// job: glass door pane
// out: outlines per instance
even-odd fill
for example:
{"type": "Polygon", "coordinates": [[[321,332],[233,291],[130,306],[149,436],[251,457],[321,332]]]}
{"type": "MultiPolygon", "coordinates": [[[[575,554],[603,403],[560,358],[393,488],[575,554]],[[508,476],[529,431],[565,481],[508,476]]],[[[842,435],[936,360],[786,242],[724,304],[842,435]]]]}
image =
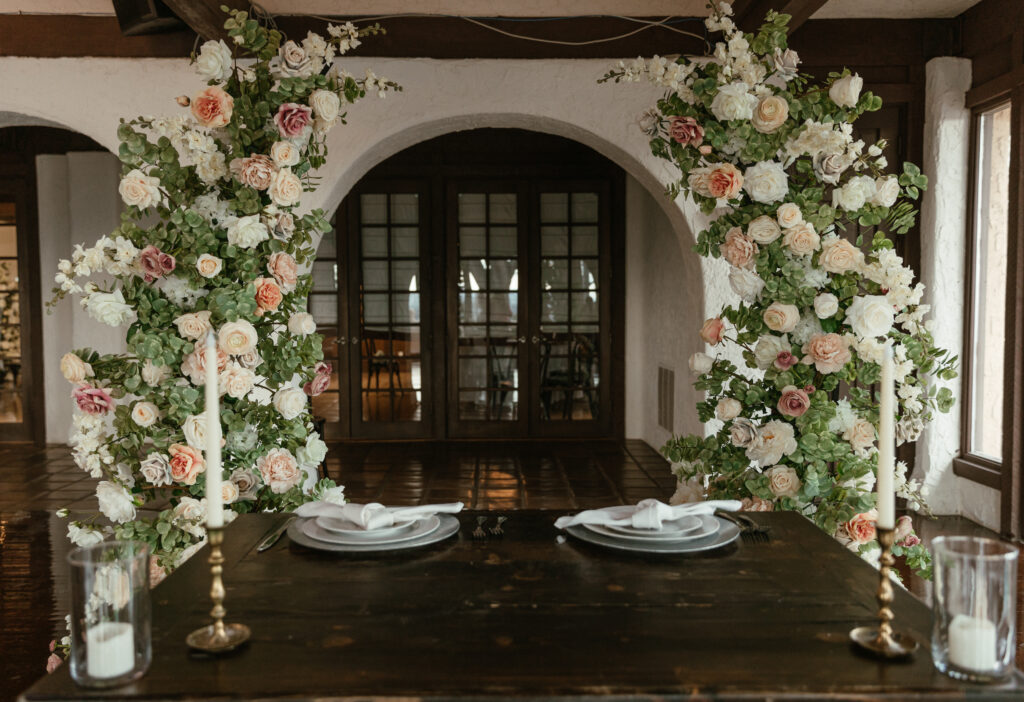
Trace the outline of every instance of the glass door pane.
{"type": "Polygon", "coordinates": [[[25,421],[22,367],[21,283],[19,273],[17,222],[17,213],[15,202],[0,202],[0,424],[8,425],[21,424],[25,421]]]}
{"type": "Polygon", "coordinates": [[[484,423],[495,423],[493,433],[499,435],[521,419],[520,401],[521,377],[525,377],[520,364],[520,279],[519,195],[515,192],[463,192],[455,193],[456,303],[456,356],[454,366],[454,406],[449,412],[455,414],[455,424],[464,427],[475,423],[474,434],[487,433],[484,423]]]}

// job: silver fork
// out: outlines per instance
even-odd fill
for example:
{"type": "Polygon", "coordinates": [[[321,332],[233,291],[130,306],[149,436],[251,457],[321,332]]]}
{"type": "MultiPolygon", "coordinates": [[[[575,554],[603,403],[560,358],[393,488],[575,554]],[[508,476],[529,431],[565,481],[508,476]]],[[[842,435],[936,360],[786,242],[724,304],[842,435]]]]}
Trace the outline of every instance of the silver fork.
{"type": "Polygon", "coordinates": [[[760,525],[748,516],[719,510],[715,514],[734,523],[739,527],[741,539],[747,543],[766,543],[770,542],[769,528],[760,525]]]}

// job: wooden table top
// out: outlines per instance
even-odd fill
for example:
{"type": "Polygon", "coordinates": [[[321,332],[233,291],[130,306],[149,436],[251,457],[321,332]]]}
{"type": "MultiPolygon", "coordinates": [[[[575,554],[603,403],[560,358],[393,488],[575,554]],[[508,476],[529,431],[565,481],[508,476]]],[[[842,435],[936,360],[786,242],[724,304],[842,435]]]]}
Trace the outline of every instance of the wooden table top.
{"type": "Polygon", "coordinates": [[[227,656],[212,659],[190,653],[183,640],[190,631],[208,622],[209,571],[204,550],[153,591],[153,664],[136,684],[109,691],[88,691],[74,685],[65,666],[24,693],[22,700],[115,699],[298,699],[343,700],[388,697],[427,699],[594,697],[740,699],[833,698],[1022,698],[1021,678],[1001,686],[961,685],[934,670],[929,653],[930,613],[924,604],[898,587],[894,605],[898,627],[908,629],[924,643],[910,663],[880,663],[857,653],[846,640],[852,626],[874,621],[877,571],[793,512],[751,515],[772,527],[772,540],[766,544],[737,544],[707,555],[655,557],[614,552],[568,538],[560,544],[552,511],[509,512],[505,538],[478,542],[470,537],[477,513],[463,513],[461,534],[423,550],[371,557],[335,555],[301,549],[284,538],[270,551],[257,555],[254,547],[282,515],[244,515],[227,529],[225,542],[228,621],[248,624],[254,635],[247,647],[227,656]]]}

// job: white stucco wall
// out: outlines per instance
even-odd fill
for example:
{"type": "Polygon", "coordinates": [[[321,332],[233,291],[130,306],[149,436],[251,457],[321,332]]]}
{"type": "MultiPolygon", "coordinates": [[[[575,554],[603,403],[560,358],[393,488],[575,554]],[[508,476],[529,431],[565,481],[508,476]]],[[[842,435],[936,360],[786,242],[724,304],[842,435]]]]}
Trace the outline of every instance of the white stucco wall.
{"type": "MultiPolygon", "coordinates": [[[[922,203],[921,219],[922,241],[922,263],[921,278],[927,287],[925,302],[933,306],[934,334],[937,344],[963,357],[965,263],[968,217],[967,207],[970,112],[965,106],[965,95],[971,84],[971,61],[962,58],[938,57],[926,64],[926,101],[923,169],[930,181],[922,203]]],[[[961,514],[992,529],[999,530],[999,491],[953,475],[952,460],[958,453],[961,439],[960,410],[962,381],[958,378],[948,384],[957,402],[950,414],[939,414],[918,441],[916,475],[924,479],[931,508],[938,514],[961,514]]]]}

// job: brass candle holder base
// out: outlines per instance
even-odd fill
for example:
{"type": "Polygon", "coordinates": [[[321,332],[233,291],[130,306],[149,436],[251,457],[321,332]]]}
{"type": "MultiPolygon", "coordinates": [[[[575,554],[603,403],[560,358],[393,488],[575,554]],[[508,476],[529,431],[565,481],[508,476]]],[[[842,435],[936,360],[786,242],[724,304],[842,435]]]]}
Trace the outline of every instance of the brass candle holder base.
{"type": "Polygon", "coordinates": [[[894,616],[891,606],[894,597],[890,573],[894,560],[891,550],[894,542],[895,529],[876,529],[878,541],[882,549],[879,572],[880,580],[877,596],[879,607],[879,626],[863,626],[852,629],[849,634],[851,640],[864,650],[874,655],[885,658],[901,658],[910,656],[918,649],[919,643],[907,633],[894,631],[892,627],[894,616]]]}
{"type": "Polygon", "coordinates": [[[223,620],[226,613],[223,603],[225,595],[222,577],[224,559],[221,548],[224,536],[222,527],[206,529],[211,550],[208,561],[211,566],[212,582],[210,595],[214,605],[210,615],[214,618],[214,623],[191,632],[186,638],[187,645],[192,649],[214,654],[232,651],[248,641],[251,634],[250,629],[242,624],[225,624],[223,620]]]}

